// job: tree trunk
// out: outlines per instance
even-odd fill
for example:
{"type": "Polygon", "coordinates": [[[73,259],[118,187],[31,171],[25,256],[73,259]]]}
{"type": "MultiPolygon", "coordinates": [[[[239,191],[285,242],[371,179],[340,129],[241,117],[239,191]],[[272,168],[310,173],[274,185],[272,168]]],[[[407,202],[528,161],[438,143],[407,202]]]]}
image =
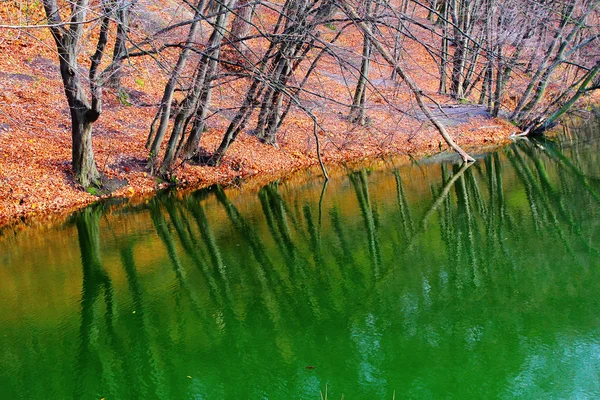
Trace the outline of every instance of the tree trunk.
{"type": "Polygon", "coordinates": [[[91,104],[83,87],[77,59],[81,46],[79,42],[84,32],[84,22],[89,8],[87,0],[80,0],[73,2],[71,9],[72,14],[68,23],[63,23],[60,14],[56,1],[46,0],[43,3],[46,15],[51,25],[50,30],[57,48],[61,76],[65,93],[69,107],[72,125],[72,169],[76,179],[84,188],[101,185],[100,174],[95,163],[92,145],[92,125],[99,117],[102,111],[102,85],[98,83],[98,69],[101,62],[108,39],[109,27],[112,12],[107,3],[102,2],[102,18],[95,53],[90,57],[91,62],[89,70],[89,82],[91,98],[91,104]]]}
{"type": "MultiPolygon", "coordinates": [[[[368,36],[364,35],[363,44],[362,59],[360,73],[353,97],[353,101],[350,112],[349,118],[351,122],[360,125],[365,125],[366,121],[366,112],[365,108],[366,98],[366,89],[369,75],[372,47],[368,36]]],[[[367,0],[365,14],[365,19],[370,19],[374,13],[372,11],[372,1],[367,0]]]]}
{"type": "Polygon", "coordinates": [[[99,103],[94,111],[91,107],[88,102],[77,71],[78,68],[75,51],[71,46],[66,52],[62,52],[59,57],[61,74],[70,112],[72,127],[72,169],[77,181],[85,188],[87,188],[93,185],[100,186],[100,176],[95,163],[92,145],[92,125],[98,118],[101,112],[101,108],[99,103]]]}
{"type": "Polygon", "coordinates": [[[72,127],[72,169],[77,181],[85,188],[95,185],[100,186],[100,176],[95,163],[92,145],[92,125],[99,118],[101,111],[101,103],[98,98],[98,87],[94,91],[94,109],[90,106],[78,74],[77,55],[73,46],[66,46],[59,54],[60,69],[66,97],[69,105],[72,127]]]}
{"type": "Polygon", "coordinates": [[[96,166],[92,145],[92,122],[88,121],[85,115],[81,115],[77,110],[71,109],[72,133],[72,168],[78,182],[85,188],[92,186],[101,186],[100,174],[96,166]]]}
{"type": "Polygon", "coordinates": [[[171,111],[171,104],[173,99],[173,95],[188,58],[196,36],[200,26],[200,19],[201,11],[207,0],[198,0],[195,10],[194,17],[194,21],[190,26],[185,45],[180,54],[178,60],[166,86],[163,95],[160,105],[154,120],[151,125],[151,127],[146,144],[146,148],[150,150],[149,164],[153,168],[159,150],[167,130],[169,120],[171,111]],[[160,123],[156,129],[156,122],[160,123]]]}
{"type": "Polygon", "coordinates": [[[230,34],[228,38],[232,43],[232,45],[236,50],[242,54],[245,54],[248,50],[247,45],[240,40],[249,35],[251,28],[251,23],[254,12],[255,3],[250,4],[252,0],[240,0],[237,4],[238,6],[237,13],[232,23],[230,34]]]}
{"type": "Polygon", "coordinates": [[[449,41],[448,36],[449,32],[448,21],[449,16],[448,11],[448,5],[446,0],[445,1],[443,12],[442,27],[442,36],[441,41],[440,80],[439,90],[440,94],[447,94],[447,69],[449,54],[449,41]]]}
{"type": "Polygon", "coordinates": [[[111,64],[102,75],[106,76],[105,86],[121,91],[122,88],[121,81],[123,74],[123,62],[127,52],[127,42],[129,30],[129,11],[133,4],[134,3],[123,5],[116,12],[117,30],[115,42],[113,50],[113,55],[111,64]]]}
{"type": "Polygon", "coordinates": [[[359,79],[356,86],[350,113],[350,121],[359,125],[365,125],[366,121],[366,112],[365,108],[366,98],[366,87],[367,85],[370,67],[371,50],[371,46],[369,38],[364,36],[362,60],[359,79]]]}

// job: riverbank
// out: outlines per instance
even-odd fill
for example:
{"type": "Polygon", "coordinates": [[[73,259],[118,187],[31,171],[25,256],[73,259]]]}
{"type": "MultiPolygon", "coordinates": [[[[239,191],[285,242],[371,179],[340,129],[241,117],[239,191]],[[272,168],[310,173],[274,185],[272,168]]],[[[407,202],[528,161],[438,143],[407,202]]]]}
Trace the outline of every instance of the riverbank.
{"type": "MultiPolygon", "coordinates": [[[[179,189],[192,190],[219,184],[225,185],[244,182],[251,186],[260,185],[302,169],[317,165],[318,161],[310,142],[310,135],[305,135],[308,150],[302,148],[302,141],[287,142],[278,149],[262,144],[254,136],[245,136],[235,144],[221,166],[213,167],[183,164],[176,172],[177,182],[165,182],[148,174],[146,169],[143,147],[135,144],[141,142],[145,132],[140,130],[133,134],[108,137],[98,135],[94,138],[101,170],[109,177],[126,180],[128,184],[109,195],[96,196],[83,190],[74,180],[70,171],[68,133],[63,133],[58,139],[58,145],[49,143],[53,140],[38,138],[27,147],[28,135],[21,137],[7,133],[2,136],[3,153],[0,159],[0,178],[3,184],[0,188],[0,228],[22,221],[31,224],[43,224],[64,218],[67,214],[102,199],[123,197],[134,198],[139,201],[153,195],[159,190],[174,185],[179,189]],[[47,152],[40,150],[51,145],[55,151],[47,152]]],[[[411,138],[406,135],[399,135],[384,147],[372,135],[337,149],[332,140],[325,143],[322,155],[327,167],[380,157],[406,156],[405,161],[430,155],[440,152],[440,138],[430,130],[425,130],[421,135],[411,138]]],[[[512,131],[510,125],[500,120],[477,119],[452,129],[459,138],[459,143],[469,151],[477,152],[479,147],[504,144],[512,131]],[[469,132],[460,136],[458,130],[469,132]]],[[[204,139],[211,139],[216,143],[218,135],[208,135],[204,139]]],[[[346,139],[337,137],[338,142],[346,139]]]]}
{"type": "MultiPolygon", "coordinates": [[[[19,31],[1,31],[0,46],[6,54],[0,60],[0,188],[0,228],[21,221],[46,221],[90,204],[102,198],[83,190],[75,181],[71,172],[71,139],[69,114],[51,37],[47,30],[39,29],[26,36],[19,31]]],[[[220,167],[183,164],[175,168],[173,182],[165,182],[151,175],[146,166],[148,153],[144,146],[167,77],[158,66],[146,60],[134,60],[123,80],[124,92],[118,93],[105,90],[103,112],[93,129],[93,143],[97,167],[108,178],[126,181],[126,185],[109,196],[145,198],[170,185],[185,189],[195,189],[217,184],[228,184],[251,178],[271,179],[318,163],[312,119],[300,110],[293,109],[278,133],[278,147],[263,144],[249,131],[244,131],[229,149],[220,167]]],[[[306,86],[313,91],[327,89],[332,101],[315,98],[305,99],[305,106],[310,107],[324,129],[318,132],[322,158],[329,165],[383,156],[402,155],[418,158],[448,149],[439,134],[425,119],[410,113],[413,108],[410,92],[399,82],[390,79],[390,67],[380,66],[371,72],[372,89],[367,98],[367,125],[358,126],[348,121],[348,86],[354,78],[343,74],[336,63],[324,57],[321,67],[314,73],[315,81],[306,86]]],[[[441,105],[451,107],[443,119],[455,141],[466,150],[504,142],[516,128],[504,121],[490,118],[469,106],[456,104],[450,97],[437,94],[436,65],[426,61],[427,55],[422,46],[406,44],[414,63],[410,67],[427,97],[441,105]]],[[[248,80],[241,80],[219,87],[219,96],[215,96],[213,111],[201,140],[202,152],[211,153],[216,148],[233,115],[228,110],[235,106],[247,88],[248,80]]],[[[361,33],[356,30],[338,46],[346,51],[350,61],[360,66],[361,33]]],[[[322,36],[334,35],[330,29],[323,29],[322,36]]],[[[35,11],[43,17],[40,5],[35,11]]],[[[432,111],[439,107],[431,101],[432,111]]]]}

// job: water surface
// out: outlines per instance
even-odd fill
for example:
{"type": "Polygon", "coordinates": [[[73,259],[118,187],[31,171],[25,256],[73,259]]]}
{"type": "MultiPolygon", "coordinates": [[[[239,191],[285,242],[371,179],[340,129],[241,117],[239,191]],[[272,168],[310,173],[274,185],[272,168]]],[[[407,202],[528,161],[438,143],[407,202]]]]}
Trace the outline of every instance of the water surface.
{"type": "Polygon", "coordinates": [[[447,162],[425,162],[397,167],[391,162],[349,170],[325,186],[318,175],[310,172],[251,191],[214,188],[183,197],[167,193],[136,206],[95,205],[75,215],[62,226],[38,232],[6,233],[0,239],[0,397],[14,399],[201,399],[318,399],[327,388],[329,399],[456,398],[600,398],[600,189],[598,125],[591,124],[552,141],[523,141],[483,157],[469,169],[447,162]]]}

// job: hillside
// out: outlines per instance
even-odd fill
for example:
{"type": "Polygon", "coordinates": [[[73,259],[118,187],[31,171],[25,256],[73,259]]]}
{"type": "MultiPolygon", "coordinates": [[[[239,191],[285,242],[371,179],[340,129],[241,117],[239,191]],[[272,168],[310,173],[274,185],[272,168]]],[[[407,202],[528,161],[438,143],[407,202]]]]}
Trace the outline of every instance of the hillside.
{"type": "MultiPolygon", "coordinates": [[[[48,28],[18,29],[0,28],[0,183],[0,226],[24,218],[77,208],[95,201],[97,197],[83,190],[76,182],[71,172],[71,139],[69,111],[64,95],[54,44],[48,28]]],[[[348,121],[349,88],[358,80],[350,68],[343,69],[333,56],[326,55],[309,81],[301,102],[318,117],[322,158],[328,164],[373,157],[395,155],[419,156],[434,153],[446,148],[438,134],[416,109],[410,93],[400,81],[391,79],[391,68],[374,54],[366,105],[369,123],[359,126],[348,121]]],[[[105,89],[103,113],[93,128],[93,145],[98,169],[109,177],[128,181],[127,185],[111,195],[128,197],[148,195],[167,184],[153,176],[146,167],[148,152],[144,145],[168,76],[153,57],[130,58],[123,80],[125,94],[105,89]]],[[[197,188],[259,175],[277,176],[317,163],[312,119],[298,107],[293,108],[279,131],[277,146],[262,143],[247,128],[233,144],[219,167],[182,164],[173,172],[180,187],[197,188]]],[[[449,108],[446,114],[438,110],[432,100],[444,105],[457,105],[450,97],[437,94],[437,67],[423,46],[413,41],[405,41],[404,48],[407,69],[428,97],[431,108],[437,110],[456,141],[466,148],[504,141],[516,129],[504,121],[490,118],[477,107],[449,108]]],[[[249,84],[249,78],[222,80],[216,89],[201,146],[207,152],[214,151],[233,115],[232,109],[238,104],[249,84]]],[[[177,1],[138,1],[131,35],[142,38],[171,23],[189,18],[189,13],[177,1]]],[[[0,19],[7,25],[36,25],[45,19],[42,4],[29,1],[27,9],[11,2],[0,5],[0,19]]],[[[363,37],[357,28],[351,27],[334,45],[348,63],[360,68],[363,37]]],[[[79,64],[87,68],[93,50],[94,36],[86,37],[79,64]]],[[[266,7],[256,12],[263,26],[276,23],[277,15],[266,7]]],[[[342,23],[338,26],[320,27],[319,34],[325,41],[333,38],[342,23]]],[[[161,64],[174,63],[177,51],[164,51],[160,57],[161,64]]],[[[185,35],[185,30],[174,30],[160,40],[174,40],[185,35]]],[[[424,42],[433,40],[427,31],[415,29],[414,33],[424,42]]],[[[259,49],[266,44],[259,39],[248,42],[248,46],[259,49]]],[[[423,24],[427,24],[426,15],[416,14],[423,24]]],[[[205,26],[201,33],[206,37],[211,31],[205,26]]],[[[309,68],[309,58],[301,68],[309,68]]],[[[177,93],[179,102],[184,95],[177,93]]],[[[221,70],[227,72],[222,63],[221,70]]]]}

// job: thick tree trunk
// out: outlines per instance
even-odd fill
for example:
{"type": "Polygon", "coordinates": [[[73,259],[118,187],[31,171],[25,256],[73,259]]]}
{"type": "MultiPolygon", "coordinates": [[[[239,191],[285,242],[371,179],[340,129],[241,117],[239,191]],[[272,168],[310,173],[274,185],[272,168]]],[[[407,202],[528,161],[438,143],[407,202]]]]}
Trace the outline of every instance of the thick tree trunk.
{"type": "Polygon", "coordinates": [[[92,125],[99,117],[102,111],[102,85],[98,83],[98,69],[101,62],[108,39],[109,25],[112,12],[106,3],[102,1],[102,9],[103,13],[95,52],[91,57],[91,62],[89,70],[89,80],[91,99],[91,105],[83,86],[77,60],[80,49],[80,40],[83,35],[84,23],[88,10],[88,0],[78,0],[73,3],[71,9],[72,14],[68,23],[63,23],[56,0],[45,0],[43,4],[48,21],[52,24],[49,28],[56,44],[62,81],[70,111],[72,126],[72,169],[76,179],[84,188],[101,185],[100,176],[94,158],[92,146],[92,125]]]}
{"type": "Polygon", "coordinates": [[[70,112],[72,127],[72,169],[77,181],[85,188],[92,186],[101,186],[100,175],[95,163],[92,145],[92,125],[99,118],[101,111],[101,103],[98,97],[101,93],[99,88],[94,88],[94,107],[90,106],[78,75],[78,66],[74,47],[68,47],[66,52],[61,52],[59,57],[61,74],[70,112]]]}
{"type": "Polygon", "coordinates": [[[241,40],[249,35],[251,28],[251,22],[254,12],[255,4],[250,2],[252,0],[240,0],[237,4],[238,6],[237,13],[232,23],[231,31],[228,39],[231,41],[234,48],[241,53],[244,54],[249,50],[245,43],[241,40]]]}
{"type": "Polygon", "coordinates": [[[466,55],[465,50],[466,43],[464,38],[460,37],[456,42],[456,46],[454,51],[453,60],[452,72],[451,79],[451,94],[453,98],[460,99],[464,98],[463,91],[463,74],[466,55]]]}
{"type": "Polygon", "coordinates": [[[491,61],[488,61],[486,65],[484,74],[484,78],[480,95],[478,103],[484,105],[482,104],[487,104],[487,108],[491,108],[492,90],[492,86],[493,66],[491,61]]]}
{"type": "Polygon", "coordinates": [[[85,188],[92,186],[101,186],[100,174],[96,166],[92,145],[92,122],[88,121],[86,117],[75,110],[71,109],[72,133],[72,165],[73,171],[79,183],[85,188]]]}
{"type": "MultiPolygon", "coordinates": [[[[71,15],[67,22],[63,22],[60,14],[60,10],[55,0],[45,0],[43,4],[48,20],[51,24],[49,28],[56,45],[62,81],[69,108],[72,126],[72,170],[77,181],[85,188],[92,186],[102,187],[101,175],[96,166],[92,145],[92,127],[102,113],[102,90],[103,86],[101,76],[105,77],[109,75],[108,69],[101,74],[99,70],[109,38],[109,26],[114,17],[114,13],[124,11],[116,8],[116,4],[107,0],[100,1],[102,12],[95,50],[90,59],[89,73],[86,81],[89,85],[89,95],[85,90],[78,61],[82,47],[80,41],[84,34],[86,17],[89,10],[89,0],[76,0],[71,3],[71,15]]],[[[115,51],[122,54],[125,43],[126,28],[127,22],[125,16],[121,15],[116,19],[121,19],[125,25],[119,27],[122,36],[117,39],[115,51]]]]}
{"type": "Polygon", "coordinates": [[[349,117],[351,122],[360,125],[365,125],[366,121],[366,111],[365,107],[366,99],[366,90],[370,67],[371,51],[372,51],[369,38],[365,36],[363,46],[362,62],[361,65],[360,73],[354,95],[349,117]]]}
{"type": "Polygon", "coordinates": [[[504,67],[501,62],[503,55],[502,46],[498,46],[497,50],[498,62],[498,66],[496,70],[496,85],[494,95],[494,106],[492,112],[493,117],[498,117],[498,116],[502,102],[502,98],[504,91],[503,78],[502,80],[503,74],[503,69],[504,67]]]}

